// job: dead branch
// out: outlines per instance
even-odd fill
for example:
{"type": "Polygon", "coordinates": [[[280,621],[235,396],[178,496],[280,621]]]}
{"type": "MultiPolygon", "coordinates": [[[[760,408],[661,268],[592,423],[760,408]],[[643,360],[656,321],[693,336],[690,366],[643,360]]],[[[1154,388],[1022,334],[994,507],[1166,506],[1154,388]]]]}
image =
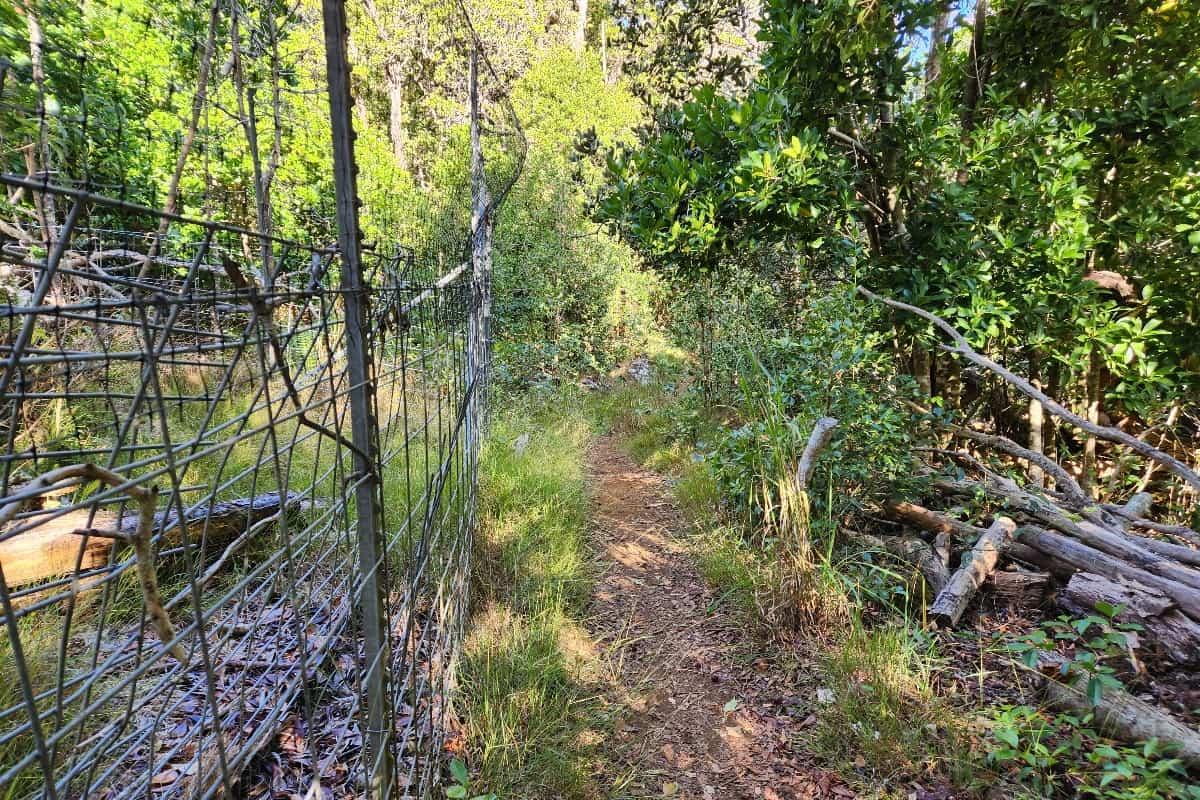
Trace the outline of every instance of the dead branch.
{"type": "Polygon", "coordinates": [[[1150,460],[1161,464],[1184,480],[1193,491],[1200,491],[1200,476],[1185,464],[1167,453],[1115,427],[1096,424],[1072,412],[1022,378],[1001,365],[974,350],[960,332],[942,318],[921,308],[877,295],[859,285],[856,291],[870,300],[920,317],[934,324],[953,340],[955,346],[939,345],[944,351],[957,355],[993,373],[1027,396],[1037,400],[1051,413],[1095,437],[1126,446],[1150,460]]]}
{"type": "Polygon", "coordinates": [[[815,424],[798,465],[795,475],[796,488],[801,491],[807,490],[817,458],[832,437],[834,429],[838,426],[839,421],[831,417],[821,417],[815,424]]]}
{"type": "Polygon", "coordinates": [[[937,423],[956,436],[974,441],[1035,465],[1054,478],[1058,489],[1066,496],[1068,500],[1082,508],[1092,504],[1092,500],[1083,490],[1073,476],[1053,459],[1024,447],[1004,436],[985,433],[943,422],[937,423]]]}

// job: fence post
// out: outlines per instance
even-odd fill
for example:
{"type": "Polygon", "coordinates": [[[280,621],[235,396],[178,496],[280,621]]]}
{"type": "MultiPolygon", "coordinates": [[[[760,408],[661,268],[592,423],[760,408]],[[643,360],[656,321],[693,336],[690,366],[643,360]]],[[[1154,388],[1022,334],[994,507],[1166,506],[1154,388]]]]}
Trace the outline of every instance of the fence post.
{"type": "Polygon", "coordinates": [[[492,224],[481,132],[479,86],[479,51],[476,45],[470,52],[469,82],[471,162],[470,167],[472,203],[471,228],[472,298],[468,340],[468,380],[473,383],[470,414],[471,434],[468,438],[473,458],[477,457],[486,400],[490,322],[490,299],[492,224]]]}
{"type": "Polygon", "coordinates": [[[391,793],[393,769],[390,748],[391,715],[388,694],[389,647],[384,612],[383,587],[380,574],[383,555],[381,543],[382,506],[375,443],[376,424],[373,411],[373,390],[366,308],[367,296],[363,278],[357,192],[349,60],[347,53],[348,30],[343,0],[322,0],[328,88],[332,134],[335,193],[342,286],[344,301],[352,441],[354,446],[356,529],[361,581],[358,609],[363,627],[365,671],[363,681],[367,711],[366,749],[367,793],[372,800],[386,800],[391,793]]]}

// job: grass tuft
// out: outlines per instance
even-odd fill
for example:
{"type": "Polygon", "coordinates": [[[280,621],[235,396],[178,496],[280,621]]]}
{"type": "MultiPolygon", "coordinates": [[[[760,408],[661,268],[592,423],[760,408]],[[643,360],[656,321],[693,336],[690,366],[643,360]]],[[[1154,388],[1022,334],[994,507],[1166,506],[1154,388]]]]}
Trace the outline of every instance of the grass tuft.
{"type": "Polygon", "coordinates": [[[952,711],[934,690],[932,646],[914,629],[901,625],[888,625],[871,629],[855,618],[842,642],[825,649],[820,658],[821,672],[829,695],[818,699],[824,702],[812,743],[817,750],[848,773],[855,772],[875,783],[887,784],[899,777],[938,775],[952,770],[957,761],[957,728],[952,711]]]}

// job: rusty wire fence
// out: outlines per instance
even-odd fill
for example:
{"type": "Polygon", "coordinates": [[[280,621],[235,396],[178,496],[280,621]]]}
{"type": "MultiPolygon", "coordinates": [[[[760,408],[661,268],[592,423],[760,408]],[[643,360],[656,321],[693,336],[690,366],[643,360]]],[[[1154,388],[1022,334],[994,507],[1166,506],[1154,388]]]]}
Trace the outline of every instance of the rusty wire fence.
{"type": "Polygon", "coordinates": [[[367,120],[354,103],[347,28],[362,10],[348,4],[220,0],[186,9],[125,0],[77,4],[26,0],[0,11],[0,431],[0,797],[429,797],[439,781],[447,737],[455,735],[451,675],[466,610],[479,445],[488,368],[491,219],[525,157],[520,126],[460,7],[444,23],[449,45],[441,66],[448,148],[440,173],[452,186],[422,186],[352,133],[367,120]]]}

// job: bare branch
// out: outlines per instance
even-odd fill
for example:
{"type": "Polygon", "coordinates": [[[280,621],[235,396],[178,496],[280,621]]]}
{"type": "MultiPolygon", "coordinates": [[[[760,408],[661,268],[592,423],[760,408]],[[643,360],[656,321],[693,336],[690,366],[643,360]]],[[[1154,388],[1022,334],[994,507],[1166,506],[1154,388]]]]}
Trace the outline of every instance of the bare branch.
{"type": "Polygon", "coordinates": [[[941,345],[943,350],[961,357],[995,374],[1024,394],[1041,402],[1046,410],[1086,432],[1101,439],[1126,446],[1145,457],[1162,465],[1183,479],[1194,492],[1200,492],[1200,476],[1185,464],[1167,453],[1115,427],[1096,424],[1072,412],[1035,387],[1030,382],[973,349],[962,334],[942,318],[921,308],[877,295],[859,285],[858,293],[871,300],[896,309],[914,314],[932,323],[948,335],[955,342],[953,347],[941,345]]]}

